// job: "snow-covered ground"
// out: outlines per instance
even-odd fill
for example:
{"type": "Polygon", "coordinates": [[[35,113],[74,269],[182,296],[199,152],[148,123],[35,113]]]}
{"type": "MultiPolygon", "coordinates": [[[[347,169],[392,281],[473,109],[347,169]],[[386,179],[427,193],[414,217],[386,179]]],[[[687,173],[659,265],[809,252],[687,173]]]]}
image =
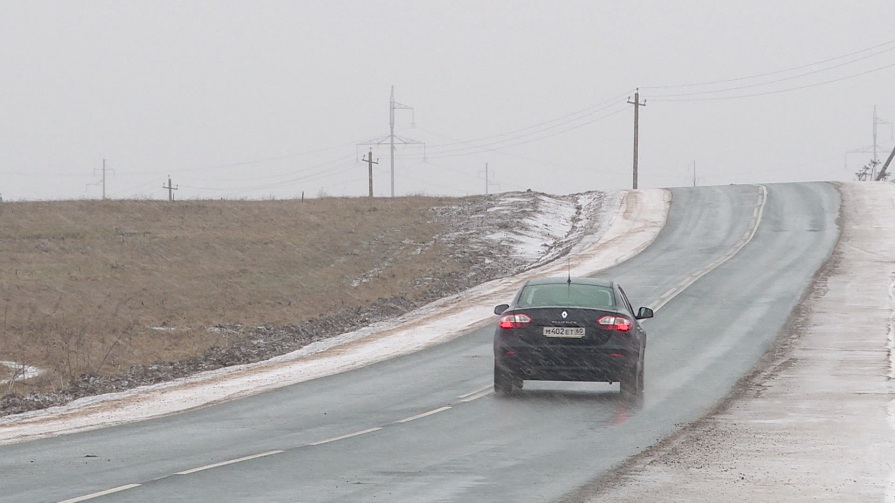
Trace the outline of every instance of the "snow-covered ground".
{"type": "MultiPolygon", "coordinates": [[[[388,323],[382,323],[307,346],[298,351],[263,362],[217,370],[167,383],[81,399],[64,406],[0,418],[0,444],[92,429],[170,414],[192,408],[233,399],[352,369],[422,349],[451,339],[473,328],[493,322],[492,307],[511,298],[523,280],[508,278],[487,283],[462,293],[437,301],[388,323]]],[[[538,195],[538,211],[528,217],[528,225],[518,227],[526,232],[491,237],[503,241],[510,240],[518,255],[540,262],[550,260],[561,246],[542,248],[543,241],[579,240],[569,255],[571,260],[542,264],[534,272],[540,275],[582,275],[605,269],[637,254],[653,241],[664,224],[670,202],[670,194],[664,190],[627,191],[610,197],[603,207],[614,205],[614,211],[592,212],[586,210],[605,194],[587,192],[567,201],[538,195]],[[595,221],[581,221],[588,215],[594,215],[595,221]]]]}
{"type": "Polygon", "coordinates": [[[530,194],[508,193],[503,195],[498,202],[489,208],[487,212],[508,223],[506,228],[485,236],[488,241],[507,245],[513,250],[513,256],[534,268],[551,261],[568,248],[569,243],[577,243],[586,235],[596,234],[598,238],[606,223],[606,216],[612,216],[619,207],[621,193],[599,194],[590,192],[572,196],[560,197],[537,193],[530,194]],[[534,209],[520,219],[520,205],[534,209]],[[589,216],[593,217],[593,221],[583,221],[589,216]],[[594,207],[601,208],[598,212],[594,212],[594,207]],[[600,196],[605,196],[606,200],[601,200],[600,196]]]}
{"type": "Polygon", "coordinates": [[[0,379],[0,385],[6,384],[11,380],[23,380],[32,378],[40,375],[42,371],[38,368],[10,361],[0,361],[0,366],[7,367],[10,371],[11,378],[7,379],[0,379]]]}

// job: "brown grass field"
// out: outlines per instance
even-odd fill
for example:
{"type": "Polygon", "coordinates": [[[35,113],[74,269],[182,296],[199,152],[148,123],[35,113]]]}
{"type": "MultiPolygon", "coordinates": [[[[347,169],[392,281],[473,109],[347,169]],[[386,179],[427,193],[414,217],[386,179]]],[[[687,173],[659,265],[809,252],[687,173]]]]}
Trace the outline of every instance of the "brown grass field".
{"type": "MultiPolygon", "coordinates": [[[[220,325],[290,325],[345,308],[364,310],[380,298],[422,298],[438,279],[463,272],[465,265],[456,261],[437,238],[445,226],[431,209],[457,201],[430,197],[405,197],[392,199],[342,198],[275,201],[71,201],[0,203],[0,361],[15,361],[47,370],[41,377],[7,385],[7,391],[22,393],[60,390],[82,375],[112,375],[126,371],[130,366],[185,359],[226,343],[221,332],[208,329],[220,325]]],[[[0,367],[0,379],[7,378],[5,367],[0,367]]]]}

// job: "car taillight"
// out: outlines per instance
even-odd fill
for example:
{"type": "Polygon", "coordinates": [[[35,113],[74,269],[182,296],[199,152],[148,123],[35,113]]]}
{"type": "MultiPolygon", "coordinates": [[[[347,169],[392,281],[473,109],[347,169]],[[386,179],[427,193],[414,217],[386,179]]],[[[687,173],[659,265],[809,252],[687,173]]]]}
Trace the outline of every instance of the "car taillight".
{"type": "Polygon", "coordinates": [[[527,314],[521,313],[516,313],[512,314],[506,314],[500,317],[499,322],[499,327],[504,329],[523,328],[528,327],[531,322],[531,318],[527,314]]]}
{"type": "Polygon", "coordinates": [[[602,328],[607,330],[628,331],[632,328],[632,321],[626,317],[613,315],[605,315],[597,320],[597,324],[602,328]]]}

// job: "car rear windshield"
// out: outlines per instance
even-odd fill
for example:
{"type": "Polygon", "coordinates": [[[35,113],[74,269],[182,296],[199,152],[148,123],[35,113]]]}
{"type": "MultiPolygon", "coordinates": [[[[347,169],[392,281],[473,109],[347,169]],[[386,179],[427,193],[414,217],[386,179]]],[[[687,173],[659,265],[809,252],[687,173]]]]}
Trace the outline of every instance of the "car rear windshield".
{"type": "Polygon", "coordinates": [[[570,284],[543,284],[541,285],[531,285],[524,288],[518,301],[518,307],[540,307],[553,306],[593,308],[614,308],[616,304],[612,289],[596,285],[570,284]]]}

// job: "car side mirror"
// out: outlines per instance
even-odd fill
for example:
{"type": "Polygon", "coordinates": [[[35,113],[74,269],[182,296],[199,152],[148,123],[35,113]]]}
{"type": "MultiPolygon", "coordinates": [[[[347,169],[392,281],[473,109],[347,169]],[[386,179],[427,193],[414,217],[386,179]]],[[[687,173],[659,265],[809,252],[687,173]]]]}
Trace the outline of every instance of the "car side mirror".
{"type": "Polygon", "coordinates": [[[637,314],[636,318],[639,319],[646,319],[651,318],[654,316],[654,312],[651,308],[645,307],[640,307],[637,314]]]}
{"type": "Polygon", "coordinates": [[[500,315],[504,312],[509,308],[509,304],[500,304],[494,308],[494,314],[499,315],[500,315]]]}

